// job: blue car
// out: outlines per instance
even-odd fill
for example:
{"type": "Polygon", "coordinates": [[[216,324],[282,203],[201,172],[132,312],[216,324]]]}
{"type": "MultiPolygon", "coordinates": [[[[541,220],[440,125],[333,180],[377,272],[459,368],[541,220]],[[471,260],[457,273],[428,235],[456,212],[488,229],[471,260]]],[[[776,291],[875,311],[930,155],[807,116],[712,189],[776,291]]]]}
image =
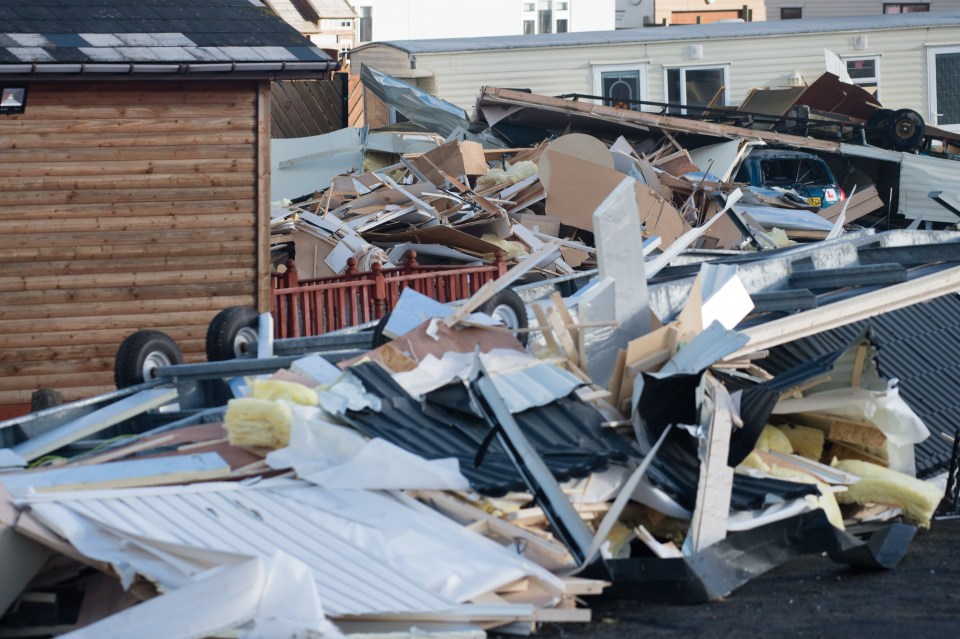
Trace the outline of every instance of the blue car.
{"type": "Polygon", "coordinates": [[[755,149],[744,159],[733,181],[751,185],[757,193],[779,196],[783,190],[795,192],[808,206],[825,208],[844,200],[846,196],[827,164],[820,158],[812,154],[800,151],[773,149],[755,149]]]}

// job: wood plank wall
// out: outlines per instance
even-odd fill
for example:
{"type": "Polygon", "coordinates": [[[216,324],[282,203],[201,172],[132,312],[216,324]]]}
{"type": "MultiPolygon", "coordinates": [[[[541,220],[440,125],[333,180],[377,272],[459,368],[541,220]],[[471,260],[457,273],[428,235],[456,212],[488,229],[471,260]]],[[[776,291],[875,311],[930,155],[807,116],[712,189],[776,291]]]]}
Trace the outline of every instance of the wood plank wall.
{"type": "Polygon", "coordinates": [[[271,97],[272,137],[279,139],[320,135],[341,129],[345,123],[349,126],[362,126],[362,86],[358,75],[339,73],[331,80],[303,80],[277,81],[273,83],[271,97]],[[347,94],[347,113],[344,114],[344,90],[347,94]]]}
{"type": "Polygon", "coordinates": [[[158,329],[172,336],[189,361],[202,361],[207,324],[218,311],[231,305],[255,305],[257,289],[257,82],[165,82],[100,83],[30,83],[25,114],[0,117],[0,305],[0,406],[29,403],[32,391],[42,386],[58,389],[68,401],[113,389],[113,358],[122,339],[140,329],[158,329]]]}

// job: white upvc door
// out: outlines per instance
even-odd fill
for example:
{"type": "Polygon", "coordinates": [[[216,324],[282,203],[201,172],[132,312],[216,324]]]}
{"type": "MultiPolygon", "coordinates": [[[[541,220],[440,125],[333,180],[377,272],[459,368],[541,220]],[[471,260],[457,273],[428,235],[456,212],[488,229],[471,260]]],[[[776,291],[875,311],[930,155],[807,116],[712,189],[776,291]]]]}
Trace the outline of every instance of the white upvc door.
{"type": "Polygon", "coordinates": [[[947,130],[960,132],[960,45],[949,47],[932,47],[928,49],[927,56],[928,80],[928,98],[929,112],[927,116],[927,123],[947,130]]]}

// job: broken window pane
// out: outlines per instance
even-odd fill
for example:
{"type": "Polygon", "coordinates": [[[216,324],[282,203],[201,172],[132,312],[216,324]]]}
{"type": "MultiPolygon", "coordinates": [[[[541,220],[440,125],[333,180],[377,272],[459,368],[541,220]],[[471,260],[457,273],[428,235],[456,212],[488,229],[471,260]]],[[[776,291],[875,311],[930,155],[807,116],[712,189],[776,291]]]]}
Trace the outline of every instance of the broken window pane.
{"type": "MultiPolygon", "coordinates": [[[[716,104],[725,105],[724,67],[713,67],[711,68],[685,68],[667,69],[667,79],[668,101],[672,104],[680,104],[694,106],[706,106],[716,99],[716,104]]],[[[668,113],[686,113],[686,110],[678,107],[670,107],[668,113]]]]}
{"type": "MultiPolygon", "coordinates": [[[[686,94],[684,102],[688,105],[703,106],[710,104],[714,97],[724,89],[723,80],[723,69],[713,68],[711,69],[693,69],[685,70],[685,84],[686,94]]],[[[724,104],[721,97],[718,104],[724,104]]]]}

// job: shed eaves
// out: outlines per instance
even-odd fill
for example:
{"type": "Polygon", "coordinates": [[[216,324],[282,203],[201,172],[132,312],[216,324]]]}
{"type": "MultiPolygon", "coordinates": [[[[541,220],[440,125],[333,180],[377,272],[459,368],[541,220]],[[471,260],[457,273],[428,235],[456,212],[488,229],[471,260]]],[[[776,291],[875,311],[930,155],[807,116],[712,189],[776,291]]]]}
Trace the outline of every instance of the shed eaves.
{"type": "Polygon", "coordinates": [[[100,0],[37,0],[27,3],[20,0],[0,0],[0,64],[43,65],[69,63],[167,63],[204,64],[213,60],[233,63],[294,62],[329,63],[332,59],[262,4],[251,0],[100,0]]]}
{"type": "Polygon", "coordinates": [[[831,32],[960,26],[960,12],[956,11],[895,14],[738,23],[718,23],[591,32],[573,32],[554,34],[504,36],[466,38],[443,38],[424,40],[402,40],[371,43],[353,49],[353,54],[374,46],[388,46],[410,54],[423,54],[561,47],[642,44],[667,41],[700,40],[751,37],[770,37],[831,32]]]}

